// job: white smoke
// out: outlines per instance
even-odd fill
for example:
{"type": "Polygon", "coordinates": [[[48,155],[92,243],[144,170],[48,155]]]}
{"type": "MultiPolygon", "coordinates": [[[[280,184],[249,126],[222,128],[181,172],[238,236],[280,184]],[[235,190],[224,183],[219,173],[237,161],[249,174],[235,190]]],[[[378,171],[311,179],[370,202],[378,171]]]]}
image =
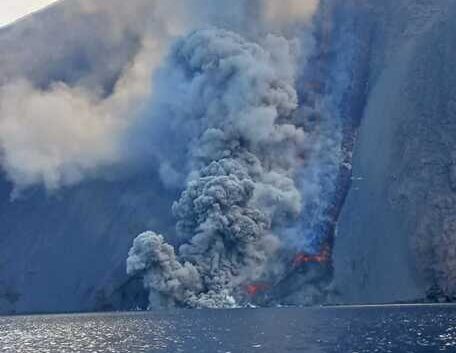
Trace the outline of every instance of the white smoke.
{"type": "Polygon", "coordinates": [[[264,0],[264,9],[265,7],[264,16],[266,21],[277,26],[287,26],[291,23],[308,23],[314,15],[319,5],[319,0],[285,0],[281,1],[271,0],[264,0]]]}
{"type": "Polygon", "coordinates": [[[121,122],[116,120],[97,103],[92,103],[89,95],[79,89],[72,89],[62,83],[56,84],[45,92],[34,89],[28,81],[18,81],[2,88],[1,93],[0,145],[4,154],[2,162],[9,178],[14,181],[19,188],[41,182],[50,189],[56,188],[63,184],[71,184],[80,180],[87,172],[95,169],[98,165],[112,163],[116,161],[117,152],[114,145],[109,140],[121,127],[121,122]]]}
{"type": "Polygon", "coordinates": [[[149,40],[144,42],[142,48],[116,82],[112,94],[105,98],[82,86],[70,86],[63,82],[55,82],[45,89],[36,88],[28,79],[18,79],[0,87],[0,145],[2,153],[2,165],[9,179],[14,181],[17,191],[32,185],[42,183],[49,190],[54,190],[62,186],[75,184],[103,168],[121,162],[123,157],[121,137],[127,127],[134,122],[134,118],[140,110],[142,102],[151,94],[149,79],[153,67],[159,63],[161,50],[160,43],[149,40]]]}
{"type": "Polygon", "coordinates": [[[124,162],[127,148],[122,137],[128,127],[132,125],[144,102],[151,94],[151,75],[160,63],[172,35],[164,24],[158,23],[156,9],[150,1],[137,0],[127,6],[124,1],[84,1],[64,2],[47,12],[31,18],[9,29],[10,37],[0,39],[11,50],[0,55],[0,70],[3,82],[0,86],[0,163],[7,176],[14,184],[15,188],[13,196],[23,189],[36,184],[42,184],[49,190],[77,183],[88,177],[95,176],[99,171],[124,162]],[[36,32],[33,43],[24,36],[30,32],[36,32]],[[72,28],[72,32],[61,32],[64,27],[72,28]],[[47,19],[55,11],[59,17],[47,19]],[[22,40],[30,44],[24,51],[22,40]]]}

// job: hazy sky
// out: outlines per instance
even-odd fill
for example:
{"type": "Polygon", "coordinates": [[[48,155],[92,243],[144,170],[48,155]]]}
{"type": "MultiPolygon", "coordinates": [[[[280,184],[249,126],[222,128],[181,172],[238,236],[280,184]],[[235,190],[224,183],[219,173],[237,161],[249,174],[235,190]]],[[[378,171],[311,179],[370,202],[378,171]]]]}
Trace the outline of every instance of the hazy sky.
{"type": "Polygon", "coordinates": [[[8,24],[32,12],[40,9],[58,0],[0,0],[0,27],[8,24]]]}

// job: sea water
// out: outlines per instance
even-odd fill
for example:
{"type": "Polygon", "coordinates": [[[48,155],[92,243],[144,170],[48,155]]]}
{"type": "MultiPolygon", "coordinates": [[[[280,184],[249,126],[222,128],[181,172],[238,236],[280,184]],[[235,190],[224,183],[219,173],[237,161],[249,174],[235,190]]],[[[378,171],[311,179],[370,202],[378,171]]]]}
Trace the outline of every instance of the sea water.
{"type": "Polygon", "coordinates": [[[432,305],[410,306],[388,306],[295,308],[215,310],[180,310],[122,313],[22,316],[0,317],[0,353],[61,353],[70,352],[93,353],[191,352],[200,353],[284,353],[288,352],[369,353],[379,352],[408,353],[456,352],[456,305],[432,305]]]}

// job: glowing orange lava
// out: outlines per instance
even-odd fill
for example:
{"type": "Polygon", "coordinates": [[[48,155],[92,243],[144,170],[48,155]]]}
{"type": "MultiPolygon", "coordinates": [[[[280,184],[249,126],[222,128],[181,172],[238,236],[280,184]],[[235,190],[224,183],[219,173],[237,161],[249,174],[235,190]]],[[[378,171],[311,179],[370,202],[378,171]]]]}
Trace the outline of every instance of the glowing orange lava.
{"type": "Polygon", "coordinates": [[[330,251],[328,246],[325,246],[320,253],[319,253],[315,255],[310,255],[302,252],[297,254],[294,258],[293,261],[293,266],[296,267],[302,266],[303,264],[312,263],[325,263],[329,261],[330,259],[330,251]]]}
{"type": "Polygon", "coordinates": [[[267,284],[263,283],[253,283],[245,286],[245,290],[248,295],[253,297],[254,296],[269,289],[269,287],[267,284]]]}

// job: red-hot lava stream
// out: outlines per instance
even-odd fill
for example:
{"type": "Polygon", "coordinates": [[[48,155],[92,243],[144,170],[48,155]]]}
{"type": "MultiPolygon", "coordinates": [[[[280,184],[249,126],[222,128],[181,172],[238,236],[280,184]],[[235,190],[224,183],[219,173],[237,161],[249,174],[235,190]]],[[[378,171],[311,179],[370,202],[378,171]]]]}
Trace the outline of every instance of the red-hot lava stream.
{"type": "MultiPolygon", "coordinates": [[[[320,253],[315,254],[311,254],[303,252],[296,253],[289,264],[290,273],[297,272],[302,268],[310,264],[320,265],[329,268],[332,272],[332,254],[336,225],[341,211],[352,182],[352,153],[356,138],[356,134],[359,123],[356,119],[354,121],[346,120],[343,125],[343,137],[341,145],[343,159],[338,172],[336,190],[331,203],[325,212],[327,216],[327,223],[324,225],[326,237],[325,243],[322,244],[320,253]]],[[[321,21],[316,35],[319,37],[319,44],[315,55],[311,64],[321,68],[317,71],[325,72],[325,67],[331,55],[332,37],[333,28],[330,19],[334,17],[332,12],[336,10],[330,3],[326,3],[321,14],[321,21]]],[[[252,298],[269,291],[281,283],[275,284],[264,282],[248,283],[244,288],[246,295],[252,298]]],[[[306,88],[315,92],[319,95],[324,95],[327,89],[324,77],[317,76],[305,84],[306,88]]],[[[360,112],[353,112],[349,111],[350,115],[358,116],[360,112]]],[[[305,163],[305,156],[300,156],[300,163],[305,163]]]]}
{"type": "MultiPolygon", "coordinates": [[[[330,265],[331,261],[331,248],[329,244],[326,244],[319,253],[315,254],[309,254],[304,252],[300,252],[295,255],[290,263],[291,272],[306,265],[311,264],[317,264],[325,266],[330,265]]],[[[265,282],[258,282],[245,285],[244,289],[247,296],[253,298],[260,294],[264,293],[268,291],[273,288],[273,285],[265,282]]]]}

